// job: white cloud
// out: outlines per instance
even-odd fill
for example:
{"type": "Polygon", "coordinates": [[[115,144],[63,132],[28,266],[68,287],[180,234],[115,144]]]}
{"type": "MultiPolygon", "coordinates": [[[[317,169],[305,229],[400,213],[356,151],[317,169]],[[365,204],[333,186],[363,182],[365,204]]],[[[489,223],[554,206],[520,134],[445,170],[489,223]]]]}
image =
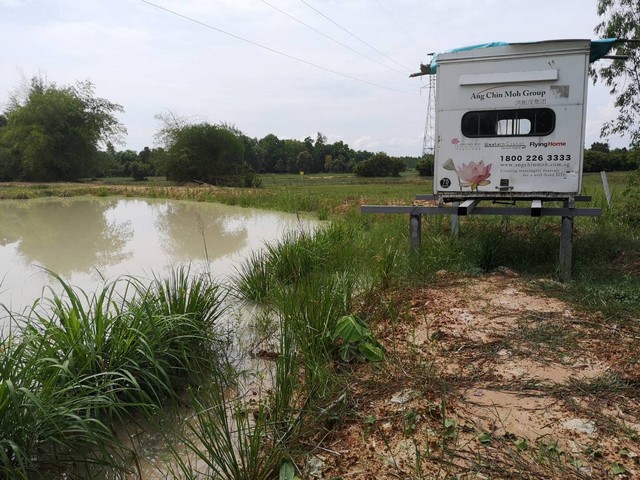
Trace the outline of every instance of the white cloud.
{"type": "Polygon", "coordinates": [[[27,3],[32,0],[0,0],[0,7],[17,7],[27,3]]]}

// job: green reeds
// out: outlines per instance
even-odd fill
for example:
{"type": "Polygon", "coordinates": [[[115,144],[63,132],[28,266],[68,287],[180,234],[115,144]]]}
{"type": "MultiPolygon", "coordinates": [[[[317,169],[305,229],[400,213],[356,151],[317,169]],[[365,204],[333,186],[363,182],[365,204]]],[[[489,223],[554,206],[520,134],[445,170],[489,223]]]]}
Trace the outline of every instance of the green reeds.
{"type": "MultiPolygon", "coordinates": [[[[59,385],[57,377],[47,360],[33,356],[43,339],[27,336],[17,339],[5,339],[0,348],[0,433],[0,478],[14,479],[38,478],[47,473],[65,471],[78,461],[95,465],[106,462],[113,467],[125,468],[120,462],[122,449],[110,426],[88,413],[118,407],[91,385],[94,379],[87,378],[74,384],[59,385]]],[[[108,383],[101,379],[103,387],[108,383]]]]}
{"type": "Polygon", "coordinates": [[[273,292],[280,286],[290,286],[309,276],[330,276],[336,272],[366,271],[369,267],[372,253],[368,251],[368,236],[363,236],[357,224],[336,221],[330,225],[315,232],[297,232],[286,236],[280,241],[267,245],[264,251],[254,254],[241,264],[234,281],[234,291],[241,298],[248,301],[268,303],[273,292]]]}
{"type": "Polygon", "coordinates": [[[209,372],[216,364],[221,343],[220,335],[214,329],[216,323],[226,312],[225,299],[226,294],[221,286],[213,282],[208,275],[192,273],[189,267],[181,267],[171,271],[166,277],[155,277],[150,286],[139,291],[137,299],[130,303],[130,310],[144,313],[143,317],[152,319],[150,338],[159,340],[162,345],[162,359],[168,364],[167,372],[170,378],[170,383],[174,388],[198,380],[198,372],[209,372]]]}
{"type": "Polygon", "coordinates": [[[196,413],[187,421],[183,432],[178,435],[172,449],[175,464],[171,468],[174,478],[196,479],[205,478],[260,480],[273,477],[284,451],[284,438],[280,436],[268,414],[268,409],[262,404],[250,405],[245,401],[234,396],[233,389],[218,377],[213,380],[206,389],[200,391],[191,398],[192,406],[196,413]]]}
{"type": "Polygon", "coordinates": [[[99,292],[88,295],[52,274],[62,288],[62,295],[51,291],[51,299],[33,307],[17,331],[3,339],[0,348],[0,478],[32,478],[56,472],[72,477],[77,468],[69,469],[69,465],[78,464],[84,467],[104,465],[119,470],[127,470],[126,453],[110,426],[113,422],[130,420],[140,413],[150,417],[165,402],[174,400],[191,382],[202,378],[216,366],[219,343],[213,327],[224,312],[222,290],[207,277],[191,275],[187,268],[174,270],[165,281],[157,277],[148,288],[135,279],[122,279],[107,285],[99,292]]]}

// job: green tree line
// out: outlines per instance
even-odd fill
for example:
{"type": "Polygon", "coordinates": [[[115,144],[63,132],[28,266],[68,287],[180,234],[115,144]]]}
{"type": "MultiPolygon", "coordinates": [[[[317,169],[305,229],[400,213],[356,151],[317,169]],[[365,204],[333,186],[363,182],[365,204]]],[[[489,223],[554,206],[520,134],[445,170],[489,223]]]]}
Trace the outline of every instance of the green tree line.
{"type": "Polygon", "coordinates": [[[271,133],[260,139],[249,137],[233,125],[204,123],[192,124],[169,113],[157,115],[162,124],[155,137],[160,146],[152,149],[147,147],[138,152],[129,149],[119,151],[115,148],[122,140],[126,131],[116,118],[116,114],[123,112],[123,107],[102,98],[95,97],[93,85],[87,81],[70,86],[59,86],[37,75],[11,95],[7,108],[0,117],[0,181],[74,181],[82,178],[126,176],[141,180],[153,175],[165,175],[168,179],[183,182],[191,181],[227,185],[255,186],[259,173],[351,173],[364,176],[398,175],[409,166],[414,167],[419,159],[412,157],[394,158],[384,153],[353,149],[341,141],[330,143],[322,133],[303,139],[282,139],[271,133]]]}
{"type": "MultiPolygon", "coordinates": [[[[93,85],[87,81],[70,86],[59,86],[36,76],[11,95],[7,108],[0,116],[0,181],[73,181],[83,178],[128,176],[138,180],[160,175],[178,182],[200,182],[210,184],[254,187],[259,185],[259,173],[353,173],[359,176],[397,176],[408,168],[416,169],[421,176],[433,176],[433,160],[431,156],[394,158],[383,152],[355,150],[342,141],[332,143],[320,132],[303,140],[278,138],[274,133],[259,139],[247,136],[235,126],[227,124],[191,123],[170,113],[158,115],[161,125],[155,137],[160,146],[139,151],[116,150],[115,146],[121,142],[126,131],[115,116],[123,110],[122,106],[95,96],[93,85]]],[[[607,143],[597,142],[584,152],[584,171],[589,172],[637,169],[640,158],[636,149],[610,149],[607,143]]]]}

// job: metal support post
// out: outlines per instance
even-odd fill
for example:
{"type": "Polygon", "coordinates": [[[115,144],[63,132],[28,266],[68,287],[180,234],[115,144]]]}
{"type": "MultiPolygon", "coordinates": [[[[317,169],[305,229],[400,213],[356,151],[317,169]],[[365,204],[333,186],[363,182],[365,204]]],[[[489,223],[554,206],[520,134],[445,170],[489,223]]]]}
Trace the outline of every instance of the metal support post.
{"type": "Polygon", "coordinates": [[[412,213],[410,216],[410,238],[411,248],[413,252],[419,252],[421,245],[421,214],[417,213],[412,213]]]}
{"type": "MultiPolygon", "coordinates": [[[[572,263],[572,248],[573,236],[574,216],[562,216],[561,233],[559,257],[559,275],[561,281],[569,281],[571,277],[572,263]]],[[[571,203],[567,200],[564,203],[565,208],[569,208],[571,203]]]]}
{"type": "Polygon", "coordinates": [[[450,233],[452,238],[458,238],[459,234],[459,216],[457,212],[457,208],[459,207],[460,203],[458,202],[453,202],[452,205],[456,209],[456,213],[451,215],[450,218],[450,233]]]}

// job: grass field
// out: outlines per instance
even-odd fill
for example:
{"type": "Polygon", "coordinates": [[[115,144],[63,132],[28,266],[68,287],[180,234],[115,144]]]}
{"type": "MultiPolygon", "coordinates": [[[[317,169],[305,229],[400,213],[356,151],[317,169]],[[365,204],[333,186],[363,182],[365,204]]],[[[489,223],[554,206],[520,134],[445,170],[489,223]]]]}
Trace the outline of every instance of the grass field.
{"type": "Polygon", "coordinates": [[[78,477],[106,478],[103,466],[125,475],[141,475],[139,454],[112,435],[109,423],[141,416],[158,417],[189,405],[192,420],[163,432],[174,456],[157,468],[170,468],[175,478],[312,478],[470,478],[627,478],[639,471],[640,435],[633,425],[640,424],[640,235],[637,221],[628,214],[634,207],[627,173],[608,174],[614,203],[607,207],[599,174],[585,174],[583,190],[604,213],[600,218],[576,218],[573,281],[558,283],[559,218],[469,217],[462,219],[460,237],[451,238],[448,217],[425,218],[421,252],[409,249],[408,219],[401,215],[363,215],[359,210],[361,204],[411,204],[416,194],[431,193],[431,181],[409,173],[394,179],[363,179],[348,175],[263,175],[263,189],[241,189],[174,185],[156,177],[146,182],[112,179],[68,184],[0,184],[0,198],[31,198],[43,196],[111,195],[185,199],[312,214],[330,223],[314,235],[305,232],[282,239],[242,264],[235,279],[223,288],[230,300],[255,306],[253,325],[262,343],[252,352],[265,363],[261,378],[271,380],[253,398],[240,397],[242,378],[232,365],[210,354],[220,343],[206,333],[221,313],[222,289],[203,278],[190,285],[182,270],[169,279],[158,279],[150,289],[131,288],[137,294],[127,302],[116,301],[108,289],[82,301],[83,293],[67,288],[68,300],[53,298],[53,317],[34,318],[20,333],[1,344],[0,429],[16,434],[0,441],[1,478],[78,477]],[[469,391],[497,392],[500,400],[533,396],[561,409],[553,412],[596,425],[599,433],[574,453],[557,430],[540,438],[512,432],[514,425],[492,426],[467,413],[469,391]],[[512,363],[567,372],[568,380],[549,382],[525,376],[506,381],[499,369],[514,369],[512,363]],[[577,379],[583,357],[598,363],[597,377],[577,379]],[[466,325],[472,317],[487,329],[480,338],[466,325]],[[367,456],[367,467],[352,459],[357,452],[383,452],[367,456]],[[509,316],[509,332],[501,331],[492,321],[509,316]],[[618,405],[624,417],[608,416],[607,405],[618,405]],[[67,466],[90,461],[81,473],[67,466]]]}

